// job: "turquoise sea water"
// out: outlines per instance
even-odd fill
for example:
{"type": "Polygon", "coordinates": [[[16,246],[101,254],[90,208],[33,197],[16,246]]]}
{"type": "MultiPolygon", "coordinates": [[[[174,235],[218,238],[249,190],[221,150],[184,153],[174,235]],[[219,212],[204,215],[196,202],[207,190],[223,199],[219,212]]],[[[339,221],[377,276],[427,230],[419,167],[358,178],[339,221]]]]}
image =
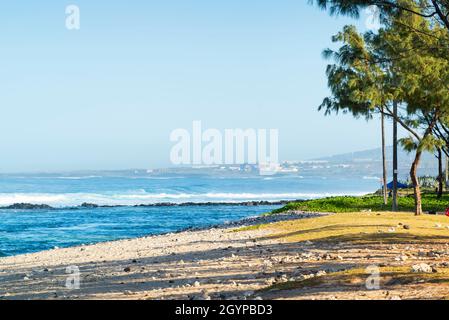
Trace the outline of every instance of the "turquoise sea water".
{"type": "Polygon", "coordinates": [[[240,176],[172,175],[144,176],[138,175],[105,176],[99,175],[3,175],[0,179],[0,207],[18,203],[48,204],[54,208],[41,210],[22,210],[0,209],[0,255],[13,255],[40,251],[57,247],[62,247],[176,231],[190,227],[205,226],[257,215],[270,211],[279,206],[236,206],[224,205],[202,206],[172,206],[134,207],[143,204],[200,202],[238,202],[264,200],[272,201],[316,198],[333,195],[362,194],[375,191],[378,187],[378,180],[363,178],[332,178],[292,176],[240,176]],[[75,208],[83,203],[91,203],[111,206],[99,208],[75,208]]]}
{"type": "Polygon", "coordinates": [[[183,207],[124,207],[85,209],[31,210],[0,210],[0,248],[3,255],[12,255],[40,251],[57,247],[67,247],[77,245],[163,233],[181,230],[193,226],[197,227],[206,226],[239,219],[271,211],[275,206],[259,206],[255,207],[233,206],[187,206],[183,207]]]}

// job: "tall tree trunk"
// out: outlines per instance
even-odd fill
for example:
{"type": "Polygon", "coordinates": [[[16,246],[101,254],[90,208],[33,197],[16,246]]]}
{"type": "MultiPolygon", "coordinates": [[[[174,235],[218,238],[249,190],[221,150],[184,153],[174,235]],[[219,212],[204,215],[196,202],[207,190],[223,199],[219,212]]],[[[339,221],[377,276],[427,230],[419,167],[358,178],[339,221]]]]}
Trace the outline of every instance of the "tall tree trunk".
{"type": "Polygon", "coordinates": [[[438,148],[438,193],[437,197],[440,198],[442,197],[443,191],[443,157],[441,148],[438,148]]]}
{"type": "Polygon", "coordinates": [[[439,116],[438,112],[433,114],[432,119],[429,124],[420,142],[419,141],[414,160],[411,167],[410,171],[410,175],[413,185],[414,189],[415,205],[415,215],[418,216],[422,214],[422,203],[421,192],[418,178],[417,174],[417,170],[421,159],[422,151],[419,144],[424,140],[430,135],[431,135],[439,116]]]}
{"type": "MultiPolygon", "coordinates": [[[[445,155],[445,170],[444,185],[444,189],[447,191],[449,176],[449,159],[447,155],[445,155]]],[[[448,146],[445,147],[448,148],[448,146]]]]}
{"type": "Polygon", "coordinates": [[[395,100],[393,103],[393,112],[394,116],[393,123],[393,179],[392,202],[392,210],[397,212],[398,208],[398,197],[397,199],[398,191],[397,193],[398,187],[397,189],[398,181],[398,122],[396,116],[397,118],[398,110],[398,104],[395,100]]]}
{"type": "Polygon", "coordinates": [[[384,205],[387,205],[388,201],[387,180],[387,169],[386,156],[385,135],[385,128],[384,119],[383,108],[382,106],[381,121],[381,125],[382,145],[382,155],[383,175],[383,193],[384,205]]]}
{"type": "Polygon", "coordinates": [[[410,176],[412,181],[414,190],[415,206],[415,215],[418,216],[422,214],[422,207],[421,192],[418,178],[417,174],[417,170],[419,165],[422,153],[421,151],[417,150],[415,156],[415,158],[412,164],[410,172],[410,176]]]}

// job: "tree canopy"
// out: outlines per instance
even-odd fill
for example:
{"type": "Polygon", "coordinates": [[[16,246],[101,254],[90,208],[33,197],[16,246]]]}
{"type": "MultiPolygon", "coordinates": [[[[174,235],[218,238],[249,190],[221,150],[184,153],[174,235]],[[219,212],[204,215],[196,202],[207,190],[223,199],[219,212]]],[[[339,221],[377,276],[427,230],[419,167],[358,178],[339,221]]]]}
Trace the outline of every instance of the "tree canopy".
{"type": "Polygon", "coordinates": [[[359,17],[361,10],[369,6],[374,5],[378,6],[384,15],[389,15],[396,14],[399,12],[408,12],[425,19],[430,19],[444,27],[445,27],[449,33],[449,1],[445,0],[310,0],[310,2],[315,3],[321,8],[329,11],[332,15],[337,14],[348,15],[354,17],[359,17]]]}
{"type": "Polygon", "coordinates": [[[368,32],[360,35],[354,26],[347,26],[339,33],[332,40],[342,44],[338,51],[324,50],[324,56],[335,61],[327,67],[328,84],[333,95],[324,99],[319,108],[327,114],[334,112],[352,113],[356,117],[372,118],[375,113],[381,113],[395,119],[410,133],[410,137],[402,141],[404,147],[411,151],[415,150],[415,158],[409,172],[415,188],[416,214],[421,214],[420,192],[417,171],[422,152],[442,147],[441,139],[433,135],[439,123],[447,123],[449,112],[449,64],[447,48],[440,47],[441,39],[447,39],[448,33],[438,24],[432,23],[424,16],[407,11],[392,14],[378,33],[368,32]],[[391,110],[392,103],[401,105],[401,112],[395,115],[391,110]],[[443,51],[447,56],[442,56],[443,51]]]}

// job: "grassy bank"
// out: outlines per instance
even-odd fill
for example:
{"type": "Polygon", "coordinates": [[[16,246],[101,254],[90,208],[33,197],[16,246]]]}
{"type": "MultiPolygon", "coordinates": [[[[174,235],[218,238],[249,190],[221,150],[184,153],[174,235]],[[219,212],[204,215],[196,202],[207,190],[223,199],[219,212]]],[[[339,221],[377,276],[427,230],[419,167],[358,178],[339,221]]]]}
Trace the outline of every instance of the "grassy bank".
{"type": "Polygon", "coordinates": [[[368,243],[372,242],[377,243],[380,241],[384,243],[396,243],[404,241],[408,243],[419,242],[424,243],[428,241],[431,243],[440,242],[446,242],[449,238],[449,218],[445,216],[433,216],[425,215],[417,217],[410,213],[376,212],[369,213],[348,213],[331,215],[315,218],[281,222],[270,225],[269,224],[258,226],[258,228],[267,228],[273,231],[273,237],[295,242],[300,241],[324,241],[337,242],[368,243]],[[393,233],[388,231],[392,228],[396,229],[393,233]],[[409,229],[404,229],[402,225],[407,225],[409,229]],[[436,227],[437,223],[442,226],[436,227]]]}
{"type": "MultiPolygon", "coordinates": [[[[392,204],[390,198],[387,205],[384,205],[382,196],[370,195],[369,196],[357,197],[352,196],[332,197],[328,198],[295,202],[290,203],[283,207],[272,212],[274,214],[295,210],[313,212],[331,212],[335,213],[348,212],[357,212],[370,210],[373,211],[391,211],[392,204]]],[[[425,193],[422,195],[423,207],[424,212],[429,211],[444,212],[447,207],[449,207],[449,194],[444,194],[442,198],[438,198],[435,194],[425,193]]],[[[414,211],[414,197],[410,195],[398,197],[399,211],[414,211]]]]}
{"type": "Polygon", "coordinates": [[[312,258],[305,256],[297,272],[308,275],[319,270],[328,270],[324,275],[304,278],[291,278],[285,282],[279,282],[259,292],[266,299],[339,299],[388,299],[390,294],[412,299],[419,298],[448,299],[449,267],[439,264],[445,261],[446,256],[428,255],[429,252],[445,252],[449,238],[449,218],[441,215],[423,215],[416,218],[412,213],[374,212],[357,212],[353,213],[343,213],[314,218],[280,222],[257,226],[262,230],[271,230],[269,238],[279,240],[293,247],[306,248],[309,254],[313,251],[312,258]],[[365,267],[372,265],[379,267],[380,283],[382,290],[369,290],[364,286],[370,274],[365,267]],[[413,273],[410,266],[423,262],[438,266],[437,271],[430,273],[413,273]],[[329,253],[331,258],[316,259],[324,252],[329,253]],[[398,261],[397,257],[407,254],[406,259],[398,261]]]}

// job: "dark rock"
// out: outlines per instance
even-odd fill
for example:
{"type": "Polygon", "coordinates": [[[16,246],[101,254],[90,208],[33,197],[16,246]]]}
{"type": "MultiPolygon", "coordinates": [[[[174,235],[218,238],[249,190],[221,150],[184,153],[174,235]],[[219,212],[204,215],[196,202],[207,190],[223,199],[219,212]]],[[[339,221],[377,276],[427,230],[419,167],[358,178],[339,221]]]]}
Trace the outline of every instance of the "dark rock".
{"type": "Polygon", "coordinates": [[[18,203],[5,207],[0,208],[2,209],[21,210],[27,210],[46,209],[54,209],[51,206],[43,204],[39,204],[21,203],[18,203]]]}
{"type": "Polygon", "coordinates": [[[411,229],[410,228],[410,226],[408,225],[403,225],[403,228],[407,230],[411,229]]]}
{"type": "Polygon", "coordinates": [[[82,203],[80,207],[83,208],[98,208],[99,206],[100,205],[89,203],[82,203]]]}
{"type": "Polygon", "coordinates": [[[131,268],[130,267],[126,267],[125,269],[124,267],[124,272],[130,272],[131,270],[131,268]]]}

